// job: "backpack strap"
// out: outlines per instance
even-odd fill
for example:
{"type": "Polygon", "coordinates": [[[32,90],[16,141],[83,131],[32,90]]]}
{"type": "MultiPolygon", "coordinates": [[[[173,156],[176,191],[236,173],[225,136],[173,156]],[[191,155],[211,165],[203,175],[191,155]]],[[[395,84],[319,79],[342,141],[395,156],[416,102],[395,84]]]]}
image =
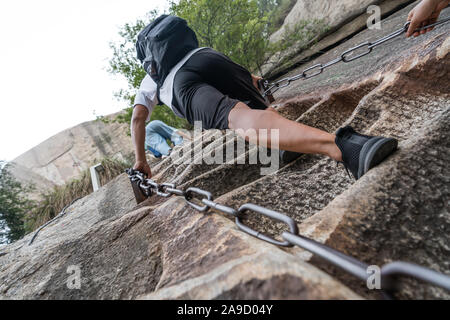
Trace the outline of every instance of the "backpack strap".
{"type": "MultiPolygon", "coordinates": [[[[157,86],[157,98],[158,102],[157,105],[163,105],[165,104],[161,101],[160,94],[160,90],[161,86],[158,81],[157,86]]],[[[170,105],[169,107],[171,107],[170,105]]]]}

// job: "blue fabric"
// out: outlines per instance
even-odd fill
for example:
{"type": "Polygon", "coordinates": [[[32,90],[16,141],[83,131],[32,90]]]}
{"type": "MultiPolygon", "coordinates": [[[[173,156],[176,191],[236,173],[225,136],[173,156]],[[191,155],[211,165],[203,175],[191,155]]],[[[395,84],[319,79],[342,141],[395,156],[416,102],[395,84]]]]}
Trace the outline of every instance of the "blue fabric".
{"type": "Polygon", "coordinates": [[[156,157],[163,155],[169,155],[171,149],[166,140],[170,140],[175,146],[180,144],[183,142],[183,138],[179,135],[175,133],[176,129],[167,125],[163,122],[159,120],[154,120],[149,123],[146,127],[146,139],[145,141],[146,149],[153,153],[156,157]]]}
{"type": "Polygon", "coordinates": [[[153,153],[153,155],[157,158],[161,158],[162,156],[163,155],[154,149],[148,146],[147,145],[147,150],[148,150],[153,153]]]}

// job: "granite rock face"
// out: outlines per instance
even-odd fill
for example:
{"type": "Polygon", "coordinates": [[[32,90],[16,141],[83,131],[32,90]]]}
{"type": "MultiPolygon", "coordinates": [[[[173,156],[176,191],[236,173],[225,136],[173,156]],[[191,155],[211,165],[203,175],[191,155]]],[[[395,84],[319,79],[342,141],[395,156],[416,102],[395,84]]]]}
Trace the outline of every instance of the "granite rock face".
{"type": "MultiPolygon", "coordinates": [[[[127,158],[133,151],[130,137],[127,134],[129,124],[111,123],[106,124],[101,120],[86,122],[61,132],[55,135],[13,160],[12,172],[16,179],[22,183],[27,184],[34,184],[37,190],[48,190],[57,185],[61,185],[69,180],[78,176],[80,172],[88,168],[94,158],[99,160],[106,157],[114,157],[122,160],[127,158]]],[[[118,114],[114,114],[106,117],[108,119],[112,119],[118,114]]]]}
{"type": "MultiPolygon", "coordinates": [[[[236,208],[245,203],[252,203],[285,213],[296,221],[301,234],[317,240],[371,265],[381,265],[398,260],[416,263],[450,275],[450,236],[450,170],[448,164],[450,153],[450,23],[416,39],[399,38],[374,50],[371,54],[351,63],[336,65],[314,79],[296,82],[276,93],[276,109],[288,118],[332,132],[349,123],[363,133],[390,136],[399,139],[399,150],[356,182],[348,177],[344,169],[322,156],[304,155],[269,175],[260,175],[264,164],[248,164],[257,148],[249,144],[245,152],[237,152],[222,164],[209,164],[209,158],[228,146],[234,145],[237,139],[234,133],[226,133],[227,140],[221,139],[218,131],[211,130],[195,137],[191,144],[204,147],[203,155],[177,151],[153,166],[155,181],[176,182],[180,188],[193,186],[212,191],[217,202],[236,208]]],[[[280,248],[256,239],[240,231],[229,217],[214,211],[207,214],[198,213],[177,196],[167,199],[156,196],[136,205],[127,177],[122,175],[93,194],[74,204],[68,214],[42,230],[36,241],[29,247],[30,236],[0,249],[0,297],[6,299],[34,298],[103,299],[342,299],[379,298],[378,292],[299,248],[280,248]],[[71,265],[80,269],[80,289],[68,289],[71,265]]],[[[403,25],[411,5],[388,17],[379,31],[366,30],[290,73],[295,74],[307,67],[334,59],[341,52],[366,40],[374,40],[403,25]]],[[[405,278],[396,297],[404,299],[450,299],[448,292],[405,278]]],[[[246,224],[266,234],[277,236],[287,227],[271,220],[248,214],[246,224]]],[[[442,16],[450,14],[448,7],[442,16]]]]}
{"type": "Polygon", "coordinates": [[[282,41],[284,36],[293,30],[298,23],[304,21],[309,22],[311,28],[316,22],[325,27],[319,29],[314,38],[312,45],[308,46],[306,50],[301,46],[294,45],[287,50],[279,52],[269,59],[268,63],[263,66],[262,71],[265,77],[271,77],[274,75],[281,74],[297,65],[304,63],[314,56],[328,50],[340,42],[362,30],[369,24],[374,23],[374,10],[378,11],[381,17],[388,15],[413,2],[412,0],[389,0],[385,1],[365,0],[350,0],[340,1],[326,0],[320,1],[298,0],[285,19],[281,28],[271,35],[270,40],[272,42],[282,41]],[[318,43],[314,43],[317,39],[321,39],[318,43]]]}
{"type": "Polygon", "coordinates": [[[365,12],[367,7],[373,4],[379,4],[380,1],[372,0],[350,0],[338,1],[328,0],[318,1],[298,0],[292,9],[286,17],[282,26],[278,31],[271,35],[271,41],[277,41],[282,39],[282,35],[286,28],[294,26],[298,21],[305,20],[323,19],[326,24],[333,28],[337,27],[352,18],[365,12]]]}

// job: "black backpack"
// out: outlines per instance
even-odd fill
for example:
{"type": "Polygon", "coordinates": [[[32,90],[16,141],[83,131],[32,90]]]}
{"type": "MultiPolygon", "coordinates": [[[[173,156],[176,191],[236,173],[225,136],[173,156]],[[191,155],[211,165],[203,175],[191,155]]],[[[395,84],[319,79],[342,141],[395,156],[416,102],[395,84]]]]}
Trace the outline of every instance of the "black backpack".
{"type": "Polygon", "coordinates": [[[170,71],[186,54],[194,49],[198,48],[198,40],[193,30],[189,28],[185,20],[175,16],[169,15],[162,15],[147,26],[139,33],[136,45],[137,57],[141,62],[145,70],[157,84],[159,89],[170,71]]]}

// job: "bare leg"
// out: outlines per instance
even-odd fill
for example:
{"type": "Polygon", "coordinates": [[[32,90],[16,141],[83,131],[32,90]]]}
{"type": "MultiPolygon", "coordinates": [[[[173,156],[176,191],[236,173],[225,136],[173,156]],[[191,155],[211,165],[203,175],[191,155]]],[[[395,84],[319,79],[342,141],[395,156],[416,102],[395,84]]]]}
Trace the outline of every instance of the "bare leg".
{"type": "MultiPolygon", "coordinates": [[[[319,154],[325,155],[337,161],[342,161],[342,155],[340,150],[335,143],[335,135],[326,132],[321,130],[298,123],[287,119],[272,110],[256,110],[249,108],[246,104],[239,102],[231,111],[228,117],[230,129],[244,129],[242,130],[254,129],[258,131],[258,129],[279,129],[279,137],[280,149],[302,153],[319,154]]],[[[270,132],[265,142],[270,146],[270,132]]]]}

